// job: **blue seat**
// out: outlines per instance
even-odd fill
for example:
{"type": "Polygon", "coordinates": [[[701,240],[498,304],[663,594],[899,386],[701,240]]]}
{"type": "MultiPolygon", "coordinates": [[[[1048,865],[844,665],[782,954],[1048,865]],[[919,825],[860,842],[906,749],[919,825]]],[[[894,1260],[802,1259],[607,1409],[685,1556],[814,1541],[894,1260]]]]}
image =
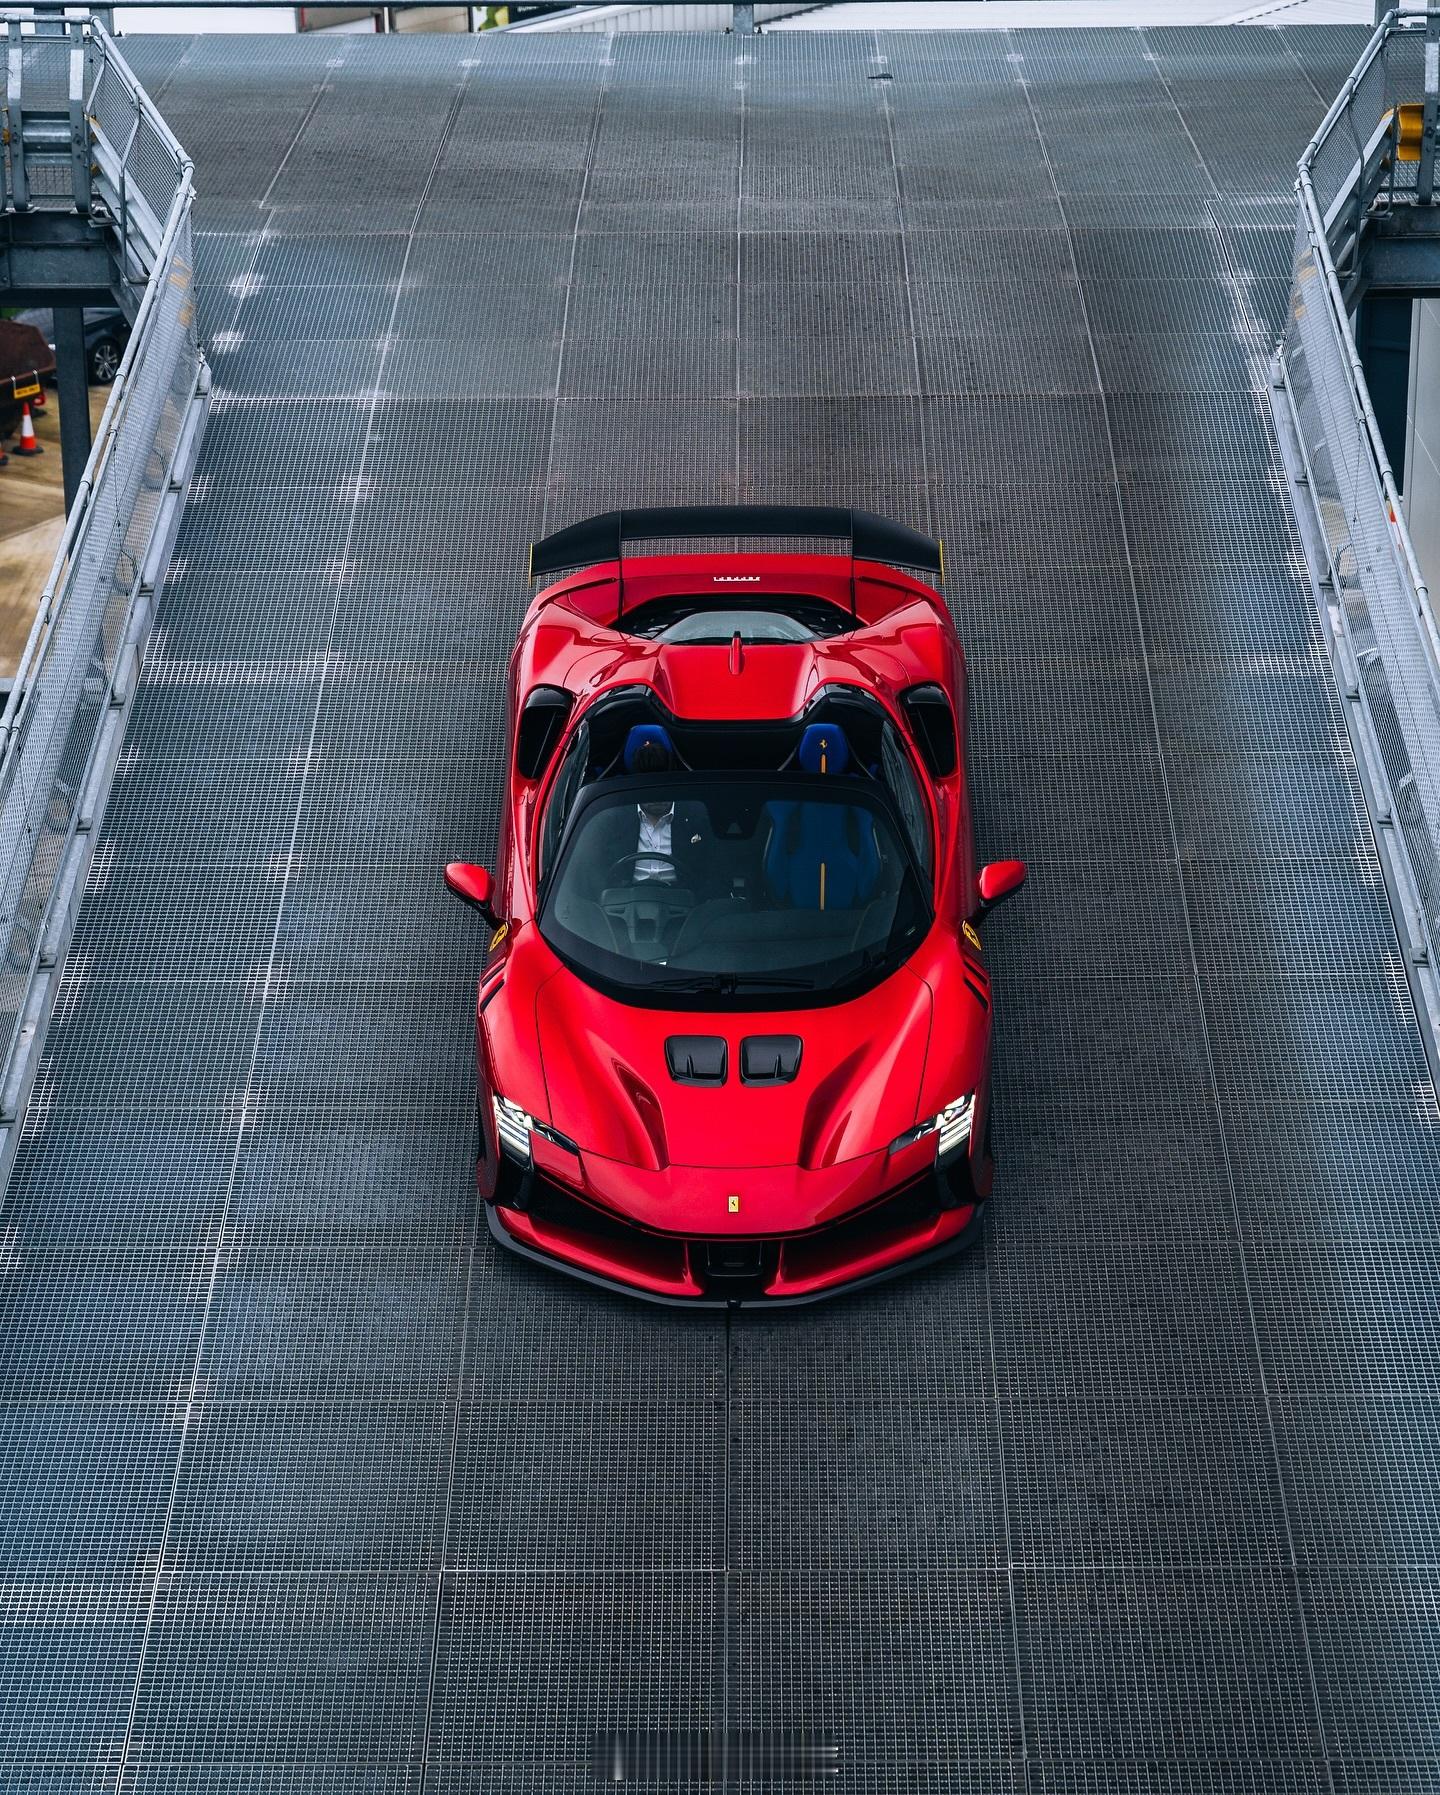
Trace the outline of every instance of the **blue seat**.
{"type": "Polygon", "coordinates": [[[674,746],[666,730],[658,724],[638,724],[629,729],[623,749],[622,762],[626,773],[635,772],[635,760],[641,748],[647,745],[654,744],[663,750],[669,762],[673,764],[675,757],[674,746]]]}
{"type": "MultiPolygon", "coordinates": [[[[767,807],[772,827],[765,858],[765,877],[772,896],[799,909],[849,909],[867,901],[873,892],[881,869],[872,825],[867,811],[830,802],[799,800],[770,803],[767,807]]],[[[843,774],[851,757],[843,731],[833,724],[811,724],[803,733],[795,760],[803,772],[828,776],[843,774]]]]}

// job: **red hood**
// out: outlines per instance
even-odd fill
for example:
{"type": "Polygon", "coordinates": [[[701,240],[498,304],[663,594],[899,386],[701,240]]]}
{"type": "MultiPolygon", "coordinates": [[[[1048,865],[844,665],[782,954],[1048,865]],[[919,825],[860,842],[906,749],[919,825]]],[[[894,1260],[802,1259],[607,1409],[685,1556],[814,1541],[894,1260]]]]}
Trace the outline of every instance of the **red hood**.
{"type": "Polygon", "coordinates": [[[833,1008],[721,1014],[639,1008],[609,999],[563,968],[542,983],[535,995],[535,1024],[552,1124],[587,1153],[652,1171],[671,1165],[702,1167],[791,1166],[816,1171],[882,1148],[916,1122],[931,1023],[931,994],[925,982],[904,968],[864,995],[833,1008]],[[668,1071],[664,1041],[677,1033],[721,1036],[727,1041],[729,1074],[724,1086],[677,1084],[668,1071]],[[753,1086],[740,1082],[741,1040],[756,1034],[796,1034],[803,1044],[797,1077],[787,1085],[753,1086]]]}

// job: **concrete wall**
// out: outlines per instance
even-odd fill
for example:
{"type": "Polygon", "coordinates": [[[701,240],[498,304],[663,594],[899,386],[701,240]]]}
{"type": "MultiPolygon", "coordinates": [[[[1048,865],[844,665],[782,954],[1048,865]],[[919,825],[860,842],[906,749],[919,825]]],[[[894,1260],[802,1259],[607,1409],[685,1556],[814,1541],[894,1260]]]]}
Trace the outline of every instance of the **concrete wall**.
{"type": "Polygon", "coordinates": [[[1410,532],[1423,575],[1432,592],[1440,592],[1440,297],[1415,300],[1412,327],[1403,503],[1410,532]]]}

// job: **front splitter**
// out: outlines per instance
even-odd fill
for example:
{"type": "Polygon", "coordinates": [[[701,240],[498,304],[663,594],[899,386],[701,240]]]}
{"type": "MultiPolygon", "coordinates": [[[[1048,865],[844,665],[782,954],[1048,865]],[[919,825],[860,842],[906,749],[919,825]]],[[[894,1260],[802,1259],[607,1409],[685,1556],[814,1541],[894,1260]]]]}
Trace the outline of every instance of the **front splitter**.
{"type": "Polygon", "coordinates": [[[700,1295],[689,1297],[654,1292],[584,1268],[520,1242],[505,1228],[495,1204],[483,1204],[491,1237],[505,1249],[533,1263],[601,1289],[648,1303],[685,1310],[721,1311],[743,1309],[763,1310],[809,1306],[861,1291],[943,1262],[973,1241],[984,1214],[985,1202],[978,1202],[970,1221],[956,1234],[944,1242],[871,1273],[815,1291],[789,1295],[752,1297],[700,1295]]]}

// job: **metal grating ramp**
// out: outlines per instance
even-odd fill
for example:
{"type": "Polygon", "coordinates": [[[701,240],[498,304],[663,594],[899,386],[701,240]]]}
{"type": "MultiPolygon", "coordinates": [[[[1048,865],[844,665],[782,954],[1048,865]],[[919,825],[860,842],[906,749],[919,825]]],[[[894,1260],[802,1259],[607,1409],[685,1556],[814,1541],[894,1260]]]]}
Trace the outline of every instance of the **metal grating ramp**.
{"type": "Polygon", "coordinates": [[[838,1745],[841,1790],[1048,1795],[1414,1795],[1440,1787],[1436,1496],[1440,1188],[1435,1107],[1270,433],[1261,354],[1285,304],[1294,159],[1360,49],[1358,30],[855,35],[135,40],[125,48],[198,165],[201,289],[217,382],[215,408],[3,1220],[0,1346],[0,1785],[26,1794],[533,1795],[590,1788],[597,1734],[806,1734],[838,1745]],[[943,533],[975,690],[974,749],[983,843],[1031,858],[1031,887],[988,938],[999,999],[999,1192],[983,1246],[947,1269],[811,1312],[718,1321],[631,1306],[495,1257],[469,1192],[472,990],[482,938],[440,889],[439,863],[492,845],[503,667],[523,601],[524,544],[541,529],[613,504],[731,497],[856,502],[943,533]]]}

